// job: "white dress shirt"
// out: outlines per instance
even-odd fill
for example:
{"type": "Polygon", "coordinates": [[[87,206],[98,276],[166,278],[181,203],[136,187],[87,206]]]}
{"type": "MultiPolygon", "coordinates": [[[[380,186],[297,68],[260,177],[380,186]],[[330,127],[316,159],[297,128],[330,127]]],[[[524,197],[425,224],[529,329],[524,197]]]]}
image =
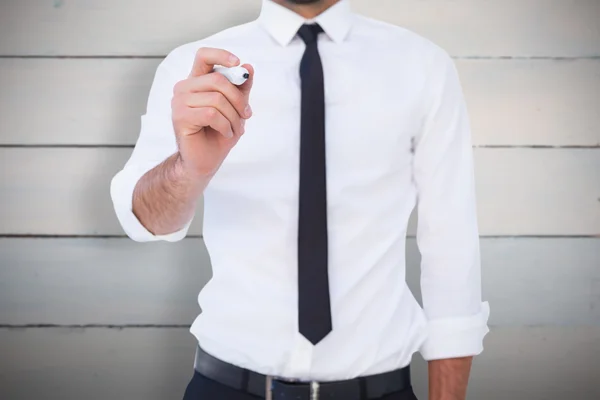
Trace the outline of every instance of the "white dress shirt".
{"type": "Polygon", "coordinates": [[[178,241],[186,235],[189,223],[179,232],[158,237],[152,234],[132,214],[132,193],[139,177],[177,151],[171,119],[172,89],[176,82],[187,78],[197,50],[203,46],[227,49],[255,67],[255,82],[249,100],[255,114],[246,123],[246,133],[230,153],[204,193],[204,238],[211,260],[214,275],[198,296],[202,311],[190,329],[206,351],[230,363],[265,374],[325,381],[377,373],[409,365],[413,352],[420,351],[426,360],[475,355],[481,352],[489,313],[488,303],[481,300],[480,259],[470,129],[461,88],[453,61],[442,49],[410,31],[352,13],[348,0],[339,2],[315,19],[326,32],[318,38],[325,76],[329,263],[333,331],[315,347],[299,334],[297,318],[297,233],[299,173],[300,93],[299,63],[306,46],[295,33],[307,20],[280,5],[264,0],[259,19],[173,50],[158,67],[137,143],[129,161],[111,182],[111,193],[116,213],[127,235],[137,241],[178,241]],[[405,241],[409,216],[416,204],[419,212],[417,241],[422,254],[421,279],[424,308],[420,307],[405,282],[405,241]]]}

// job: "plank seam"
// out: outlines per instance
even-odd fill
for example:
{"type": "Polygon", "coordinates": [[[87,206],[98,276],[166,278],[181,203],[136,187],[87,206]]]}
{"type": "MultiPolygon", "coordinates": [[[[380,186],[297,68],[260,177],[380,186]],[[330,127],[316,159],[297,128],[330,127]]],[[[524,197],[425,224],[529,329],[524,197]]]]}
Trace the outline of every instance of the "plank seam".
{"type": "Polygon", "coordinates": [[[11,149],[15,148],[22,149],[45,149],[49,148],[54,149],[69,149],[92,148],[134,148],[134,144],[0,144],[0,149],[2,148],[11,149]]]}
{"type": "Polygon", "coordinates": [[[541,60],[562,61],[585,60],[600,60],[600,55],[589,55],[587,56],[452,56],[453,59],[458,60],[541,60]]]}
{"type": "MultiPolygon", "coordinates": [[[[84,234],[80,235],[74,234],[70,235],[66,234],[0,234],[0,239],[83,239],[129,239],[129,237],[125,235],[96,235],[84,234]]],[[[581,234],[565,235],[480,235],[479,239],[596,239],[600,238],[600,232],[599,234],[579,235],[581,234]]],[[[203,239],[203,235],[187,235],[184,239],[203,239]]],[[[415,239],[417,235],[407,235],[407,238],[411,239],[415,239]]]]}
{"type": "Polygon", "coordinates": [[[189,324],[63,324],[24,324],[20,325],[6,324],[0,324],[0,329],[59,329],[57,328],[78,329],[100,328],[109,329],[139,329],[154,328],[177,329],[183,329],[181,328],[189,329],[191,325],[189,324]]]}
{"type": "MultiPolygon", "coordinates": [[[[0,324],[0,329],[9,330],[44,329],[113,329],[117,330],[132,329],[190,329],[191,324],[67,324],[63,325],[59,324],[24,324],[20,325],[16,324],[0,324]]],[[[548,324],[522,324],[514,325],[487,323],[491,329],[498,328],[514,327],[529,328],[545,328],[584,327],[596,327],[597,325],[578,324],[574,325],[548,324]]]]}
{"type": "Polygon", "coordinates": [[[600,149],[600,143],[593,145],[474,145],[473,148],[499,149],[600,149]]]}
{"type": "MultiPolygon", "coordinates": [[[[128,239],[128,236],[123,234],[119,235],[110,235],[74,234],[5,234],[0,234],[0,239],[8,239],[12,238],[19,239],[128,239]]],[[[202,238],[202,235],[187,235],[186,238],[192,239],[197,238],[202,238]]]]}
{"type": "Polygon", "coordinates": [[[116,60],[125,59],[162,59],[166,57],[166,55],[0,55],[0,59],[118,59],[116,60]]]}
{"type": "MultiPolygon", "coordinates": [[[[5,55],[0,55],[0,59],[114,59],[118,60],[123,59],[163,59],[168,55],[13,55],[7,54],[5,55]]],[[[584,60],[600,60],[600,55],[563,56],[483,56],[472,55],[474,56],[451,56],[452,59],[459,60],[544,60],[561,61],[584,60]]]]}
{"type": "MultiPolygon", "coordinates": [[[[83,149],[93,148],[104,149],[133,149],[135,145],[133,144],[4,144],[0,143],[0,149],[83,149]]],[[[593,145],[474,145],[471,147],[479,149],[481,148],[488,149],[600,149],[600,143],[593,145]]]]}

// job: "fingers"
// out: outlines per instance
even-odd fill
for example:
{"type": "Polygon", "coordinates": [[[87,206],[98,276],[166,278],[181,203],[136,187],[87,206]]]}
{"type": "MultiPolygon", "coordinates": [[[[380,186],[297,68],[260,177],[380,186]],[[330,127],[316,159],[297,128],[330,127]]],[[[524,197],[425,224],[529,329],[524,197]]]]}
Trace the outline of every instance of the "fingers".
{"type": "Polygon", "coordinates": [[[254,71],[251,65],[247,64],[243,65],[248,71],[250,76],[243,85],[235,86],[226,78],[222,74],[213,72],[214,65],[219,65],[227,67],[233,67],[239,65],[240,61],[235,55],[225,50],[205,47],[198,50],[188,79],[179,82],[174,86],[173,109],[177,111],[175,119],[183,126],[187,125],[199,129],[210,127],[227,138],[244,134],[244,121],[252,116],[252,112],[248,103],[250,91],[253,84],[254,71]]]}
{"type": "Polygon", "coordinates": [[[195,108],[211,107],[215,108],[228,120],[236,135],[242,135],[244,131],[243,121],[237,111],[222,93],[218,92],[203,92],[199,93],[193,93],[189,94],[182,99],[186,107],[195,108]]]}
{"type": "MultiPolygon", "coordinates": [[[[232,84],[222,75],[218,73],[212,73],[187,79],[176,84],[174,90],[175,95],[179,96],[191,93],[214,92],[218,92],[222,94],[238,113],[241,118],[247,119],[252,115],[251,110],[247,110],[249,89],[243,90],[232,84]]],[[[253,78],[251,76],[249,80],[253,78]]]]}
{"type": "Polygon", "coordinates": [[[204,107],[202,108],[188,108],[185,112],[184,118],[189,121],[194,121],[195,126],[200,129],[208,126],[218,132],[226,138],[231,139],[234,135],[232,127],[228,119],[215,108],[209,107],[204,107]]]}
{"type": "Polygon", "coordinates": [[[210,73],[213,69],[214,65],[221,65],[229,67],[237,66],[240,61],[234,54],[222,49],[211,48],[205,47],[207,48],[201,48],[197,51],[192,69],[190,73],[190,77],[201,76],[210,73]]]}

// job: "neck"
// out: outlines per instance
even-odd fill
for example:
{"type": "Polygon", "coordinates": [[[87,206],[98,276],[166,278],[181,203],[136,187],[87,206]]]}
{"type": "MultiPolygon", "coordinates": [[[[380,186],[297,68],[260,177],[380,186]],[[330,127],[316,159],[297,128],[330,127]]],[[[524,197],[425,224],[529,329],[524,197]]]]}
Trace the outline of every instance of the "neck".
{"type": "Polygon", "coordinates": [[[276,3],[281,5],[295,12],[303,17],[307,19],[312,19],[314,18],[341,0],[319,0],[313,3],[307,4],[297,4],[287,0],[271,0],[276,3]]]}

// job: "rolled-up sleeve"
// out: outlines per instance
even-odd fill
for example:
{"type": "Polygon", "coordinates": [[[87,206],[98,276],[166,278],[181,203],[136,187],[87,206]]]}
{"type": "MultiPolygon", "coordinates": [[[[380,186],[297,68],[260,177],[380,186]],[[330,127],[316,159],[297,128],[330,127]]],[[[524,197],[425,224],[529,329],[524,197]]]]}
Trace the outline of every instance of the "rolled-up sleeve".
{"type": "Polygon", "coordinates": [[[183,239],[186,235],[192,222],[193,218],[178,231],[165,235],[154,235],[140,222],[133,212],[133,193],[137,183],[144,174],[158,165],[177,151],[177,146],[171,116],[171,101],[173,94],[173,88],[179,79],[169,65],[177,61],[177,52],[173,52],[158,65],[150,91],[145,114],[141,118],[141,130],[132,154],[122,169],[113,177],[110,187],[110,194],[117,217],[125,233],[132,239],[139,242],[162,241],[174,242],[183,239]]]}
{"type": "Polygon", "coordinates": [[[481,300],[481,272],[479,239],[476,208],[473,157],[469,119],[457,71],[453,60],[440,49],[433,58],[425,93],[426,105],[423,128],[415,139],[414,168],[414,178],[418,194],[418,221],[417,242],[422,257],[421,266],[421,285],[424,311],[428,321],[428,336],[420,350],[425,360],[442,359],[477,355],[483,351],[483,338],[488,332],[489,304],[481,300]]]}

